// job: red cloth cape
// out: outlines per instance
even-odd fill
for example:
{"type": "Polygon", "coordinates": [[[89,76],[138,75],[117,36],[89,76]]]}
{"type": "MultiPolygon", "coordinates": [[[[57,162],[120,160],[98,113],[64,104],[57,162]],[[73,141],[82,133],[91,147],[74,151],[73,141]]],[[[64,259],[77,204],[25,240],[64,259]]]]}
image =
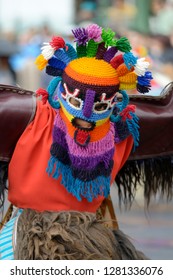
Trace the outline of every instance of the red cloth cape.
{"type": "MultiPolygon", "coordinates": [[[[52,143],[52,129],[54,120],[56,113],[48,103],[44,105],[40,102],[38,102],[36,115],[34,119],[21,136],[15,148],[9,167],[9,172],[8,176],[9,180],[9,185],[8,200],[14,205],[20,208],[28,208],[40,211],[66,211],[71,210],[78,211],[95,212],[101,204],[104,198],[105,197],[100,196],[89,203],[84,197],[80,203],[75,197],[66,190],[64,186],[60,183],[61,179],[56,180],[48,176],[46,169],[50,155],[50,147],[52,143]]],[[[111,177],[113,182],[117,173],[126,161],[131,151],[133,143],[131,135],[130,137],[115,146],[114,165],[111,177]]]]}

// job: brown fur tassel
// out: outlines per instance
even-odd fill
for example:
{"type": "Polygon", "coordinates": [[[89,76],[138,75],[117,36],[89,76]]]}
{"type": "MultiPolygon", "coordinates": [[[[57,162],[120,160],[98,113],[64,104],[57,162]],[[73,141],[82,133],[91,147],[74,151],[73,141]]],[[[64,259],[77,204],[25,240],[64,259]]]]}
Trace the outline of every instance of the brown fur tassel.
{"type": "Polygon", "coordinates": [[[0,208],[3,207],[4,203],[5,190],[7,189],[6,183],[7,179],[8,169],[8,163],[1,161],[0,162],[0,208]]]}
{"type": "Polygon", "coordinates": [[[156,196],[156,194],[160,194],[161,197],[165,197],[170,201],[173,197],[173,156],[169,156],[165,157],[160,157],[148,159],[138,160],[128,160],[118,174],[115,180],[118,188],[119,200],[120,208],[122,203],[123,202],[126,207],[131,205],[135,197],[136,191],[139,186],[142,186],[144,190],[144,196],[147,206],[149,206],[150,200],[151,198],[156,196]]]}
{"type": "Polygon", "coordinates": [[[104,226],[103,222],[97,220],[95,215],[90,213],[70,212],[45,212],[39,213],[29,209],[23,211],[18,221],[17,240],[15,252],[15,259],[22,260],[98,260],[143,259],[147,259],[144,255],[136,250],[132,244],[122,232],[118,230],[113,232],[110,228],[104,226]]]}

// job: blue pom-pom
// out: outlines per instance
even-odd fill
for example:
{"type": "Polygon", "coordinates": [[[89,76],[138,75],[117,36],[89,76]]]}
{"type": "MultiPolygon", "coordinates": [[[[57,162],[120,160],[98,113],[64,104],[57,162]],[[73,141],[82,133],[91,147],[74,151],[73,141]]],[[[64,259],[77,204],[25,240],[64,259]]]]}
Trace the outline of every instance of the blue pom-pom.
{"type": "Polygon", "coordinates": [[[137,79],[139,85],[149,87],[152,85],[150,83],[153,78],[151,72],[150,71],[146,71],[145,73],[146,74],[142,76],[138,76],[137,79]]]}
{"type": "Polygon", "coordinates": [[[137,59],[138,58],[134,56],[133,53],[129,52],[125,53],[123,56],[124,62],[126,66],[129,70],[135,65],[136,65],[137,59]]]}

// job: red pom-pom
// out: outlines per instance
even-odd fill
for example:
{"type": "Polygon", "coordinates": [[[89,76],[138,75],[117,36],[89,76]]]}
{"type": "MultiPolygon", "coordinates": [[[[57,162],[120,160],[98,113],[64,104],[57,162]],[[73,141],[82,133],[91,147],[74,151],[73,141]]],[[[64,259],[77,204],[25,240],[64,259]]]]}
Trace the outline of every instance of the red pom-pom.
{"type": "Polygon", "coordinates": [[[62,37],[54,36],[53,35],[51,42],[49,44],[56,50],[58,50],[60,48],[64,48],[65,46],[65,42],[62,37]]]}
{"type": "Polygon", "coordinates": [[[48,92],[44,89],[40,88],[36,91],[36,95],[38,96],[42,96],[42,103],[45,104],[47,102],[48,98],[48,92]]]}

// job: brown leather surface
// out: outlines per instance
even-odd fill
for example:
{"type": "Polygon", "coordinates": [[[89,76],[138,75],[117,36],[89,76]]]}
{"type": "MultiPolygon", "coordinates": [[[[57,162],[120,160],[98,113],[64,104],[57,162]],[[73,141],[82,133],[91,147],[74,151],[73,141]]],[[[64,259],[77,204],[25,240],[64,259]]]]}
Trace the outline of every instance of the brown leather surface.
{"type": "Polygon", "coordinates": [[[139,118],[140,134],[140,139],[139,146],[134,153],[131,153],[129,160],[150,158],[160,156],[165,156],[173,154],[173,83],[169,83],[171,84],[167,85],[161,96],[154,97],[150,96],[141,96],[143,97],[136,96],[130,96],[130,103],[136,105],[136,113],[139,118]]]}
{"type": "Polygon", "coordinates": [[[35,114],[36,108],[36,99],[32,91],[28,91],[17,87],[4,85],[0,85],[0,161],[9,161],[11,157],[16,144],[19,138],[28,124],[31,122],[35,114]]]}

